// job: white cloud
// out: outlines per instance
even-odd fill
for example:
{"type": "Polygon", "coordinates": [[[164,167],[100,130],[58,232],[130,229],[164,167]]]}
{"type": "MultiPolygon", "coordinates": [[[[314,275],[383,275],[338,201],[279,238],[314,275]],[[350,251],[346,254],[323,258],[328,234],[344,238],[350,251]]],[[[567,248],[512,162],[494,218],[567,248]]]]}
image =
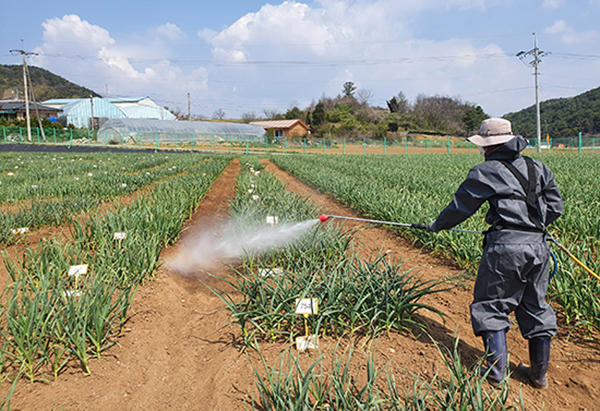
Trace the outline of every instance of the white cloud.
{"type": "Polygon", "coordinates": [[[71,51],[86,51],[92,49],[102,49],[112,45],[116,42],[110,36],[107,30],[82,20],[76,15],[66,15],[61,19],[56,18],[47,20],[41,25],[44,27],[43,39],[47,50],[55,52],[67,48],[71,51]]]}
{"type": "Polygon", "coordinates": [[[566,4],[566,0],[544,0],[543,4],[543,8],[546,9],[551,9],[549,10],[558,9],[564,7],[566,4]]]}
{"type": "Polygon", "coordinates": [[[44,22],[43,44],[36,49],[40,56],[32,57],[33,63],[67,77],[72,81],[101,92],[107,84],[110,95],[127,96],[148,95],[163,99],[167,96],[179,95],[185,96],[187,92],[207,92],[207,71],[201,67],[186,75],[181,68],[171,64],[168,58],[171,52],[163,40],[178,41],[186,36],[175,24],[167,23],[149,32],[145,38],[134,44],[120,44],[112,38],[106,29],[92,24],[75,15],[67,15],[62,18],[49,19],[44,22]]]}
{"type": "Polygon", "coordinates": [[[563,20],[559,20],[554,23],[554,25],[546,29],[545,32],[546,34],[555,35],[560,35],[565,33],[566,32],[572,32],[573,30],[568,27],[567,23],[563,20]]]}
{"type": "MultiPolygon", "coordinates": [[[[322,22],[324,10],[314,10],[305,4],[287,1],[277,6],[268,4],[264,6],[256,13],[249,13],[239,19],[232,25],[220,32],[205,30],[198,31],[198,36],[205,39],[214,47],[213,54],[217,60],[227,60],[240,61],[251,58],[246,48],[253,46],[260,47],[283,45],[293,49],[309,50],[315,54],[322,54],[325,50],[324,45],[332,40],[333,33],[322,22]]],[[[262,54],[268,57],[269,51],[265,50],[262,54]]],[[[282,51],[278,49],[278,55],[282,51]]]]}
{"type": "Polygon", "coordinates": [[[563,20],[558,20],[552,26],[545,29],[544,33],[550,35],[557,36],[566,44],[572,45],[589,43],[598,41],[599,33],[592,30],[588,31],[576,32],[568,23],[563,20]]]}
{"type": "Polygon", "coordinates": [[[170,23],[166,23],[166,24],[159,26],[156,31],[161,36],[173,41],[183,40],[186,36],[178,26],[174,24],[170,23]]]}
{"type": "MultiPolygon", "coordinates": [[[[283,96],[289,95],[306,104],[323,92],[329,96],[339,94],[344,81],[353,81],[360,88],[368,88],[374,90],[379,105],[401,90],[412,99],[419,93],[456,95],[460,93],[475,95],[490,89],[506,89],[515,81],[510,74],[518,74],[519,62],[505,55],[501,48],[493,44],[476,47],[473,40],[452,39],[443,41],[415,39],[411,24],[427,10],[451,7],[462,9],[485,9],[498,3],[493,1],[465,0],[453,0],[442,2],[435,0],[407,1],[381,0],[369,3],[337,0],[322,0],[314,7],[294,1],[287,1],[279,5],[265,5],[258,12],[246,14],[220,32],[201,30],[197,35],[213,45],[213,55],[216,60],[248,63],[230,70],[238,70],[238,78],[245,73],[252,73],[252,79],[263,84],[273,80],[287,78],[289,83],[277,88],[277,94],[283,96]],[[323,86],[318,92],[311,90],[312,96],[303,96],[295,81],[309,79],[323,86]],[[261,74],[261,65],[269,61],[281,62],[285,69],[279,71],[275,78],[270,74],[261,74]]],[[[278,66],[274,64],[269,73],[276,71],[278,66]]],[[[522,78],[526,82],[529,78],[524,71],[522,78]]],[[[240,96],[245,90],[237,89],[240,96]]]]}

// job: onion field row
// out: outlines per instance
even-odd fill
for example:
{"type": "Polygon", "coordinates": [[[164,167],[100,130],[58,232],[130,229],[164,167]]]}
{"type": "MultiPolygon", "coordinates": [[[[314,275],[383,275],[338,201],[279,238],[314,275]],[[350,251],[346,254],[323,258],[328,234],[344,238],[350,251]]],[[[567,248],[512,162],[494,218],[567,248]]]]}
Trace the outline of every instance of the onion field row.
{"type": "Polygon", "coordinates": [[[208,157],[197,155],[97,153],[93,154],[78,154],[2,153],[0,165],[0,234],[0,243],[9,244],[18,240],[17,230],[25,228],[29,230],[45,226],[60,225],[82,212],[90,212],[103,202],[122,196],[129,195],[150,184],[178,174],[207,159],[208,157]]]}
{"type": "Polygon", "coordinates": [[[336,225],[320,225],[315,218],[321,211],[306,198],[287,191],[281,181],[264,170],[256,158],[242,157],[243,170],[237,180],[235,198],[230,201],[230,215],[242,238],[245,232],[274,234],[298,224],[314,224],[293,244],[280,243],[277,248],[265,254],[247,254],[242,263],[231,275],[222,279],[232,287],[212,286],[213,291],[225,302],[233,323],[239,326],[239,336],[245,345],[257,351],[260,360],[254,361],[255,355],[248,356],[253,365],[256,389],[252,397],[252,409],[265,410],[293,409],[298,410],[334,409],[339,410],[394,410],[465,409],[470,405],[474,410],[519,408],[509,406],[509,379],[496,387],[490,387],[478,371],[479,361],[469,368],[462,365],[457,340],[454,349],[438,346],[444,367],[429,381],[413,375],[408,390],[394,378],[397,365],[380,363],[376,343],[361,349],[354,347],[352,343],[358,336],[366,336],[375,341],[381,336],[424,328],[419,312],[428,311],[444,316],[442,312],[422,302],[424,296],[447,290],[449,286],[441,281],[422,281],[415,271],[403,269],[402,263],[392,263],[384,256],[372,261],[361,260],[350,246],[353,234],[336,225]],[[280,360],[272,364],[262,357],[261,347],[270,342],[282,342],[293,346],[294,339],[307,337],[314,343],[315,355],[303,353],[289,347],[282,352],[280,360]],[[298,313],[299,301],[316,300],[315,311],[305,317],[298,313]],[[268,228],[269,217],[277,217],[277,223],[268,228]]]}
{"type": "Polygon", "coordinates": [[[191,215],[212,184],[231,160],[228,156],[197,162],[201,158],[195,157],[181,175],[156,184],[152,191],[135,198],[129,205],[117,204],[109,211],[69,221],[72,238],[53,237],[44,239],[36,246],[29,248],[21,258],[11,258],[8,254],[4,255],[9,278],[0,295],[0,369],[3,375],[24,375],[31,381],[55,379],[73,359],[78,361],[85,372],[90,373],[89,359],[100,356],[106,348],[116,343],[116,338],[121,331],[137,286],[152,278],[161,250],[179,237],[183,224],[191,215]],[[73,273],[72,268],[85,265],[83,272],[73,273]]]}
{"type": "MultiPolygon", "coordinates": [[[[271,160],[286,171],[371,218],[389,221],[424,224],[432,221],[449,202],[470,168],[483,160],[479,155],[455,154],[450,156],[440,155],[333,157],[317,157],[273,156],[271,160]]],[[[598,274],[600,263],[597,257],[600,245],[600,219],[597,214],[600,204],[600,192],[597,185],[598,166],[597,157],[590,155],[567,156],[567,155],[534,155],[547,164],[553,172],[564,199],[565,213],[549,229],[550,234],[598,274]]],[[[554,251],[558,259],[558,272],[551,282],[549,297],[560,305],[567,323],[600,330],[600,305],[597,298],[600,288],[597,280],[590,276],[556,247],[554,251]]],[[[482,236],[447,231],[436,234],[410,229],[398,229],[400,234],[437,253],[451,258],[464,268],[475,272],[482,250],[482,236]]],[[[473,230],[486,230],[484,219],[488,208],[486,204],[472,217],[458,227],[473,230]]]]}

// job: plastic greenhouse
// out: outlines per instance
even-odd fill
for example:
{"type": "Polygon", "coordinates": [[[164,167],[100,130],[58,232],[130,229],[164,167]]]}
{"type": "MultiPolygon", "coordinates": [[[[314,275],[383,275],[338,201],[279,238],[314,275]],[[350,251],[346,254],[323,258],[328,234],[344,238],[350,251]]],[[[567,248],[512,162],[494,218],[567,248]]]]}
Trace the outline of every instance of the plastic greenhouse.
{"type": "Polygon", "coordinates": [[[231,142],[265,142],[265,131],[262,127],[254,125],[233,123],[204,122],[190,121],[175,121],[152,119],[123,118],[106,121],[100,128],[97,135],[98,142],[106,144],[154,143],[158,144],[165,143],[176,143],[231,142]]]}
{"type": "Polygon", "coordinates": [[[51,107],[60,108],[62,111],[58,118],[59,122],[64,126],[71,124],[78,128],[91,128],[91,122],[92,112],[96,124],[101,123],[106,120],[113,119],[126,118],[126,114],[106,99],[94,97],[92,102],[90,98],[82,99],[59,99],[47,100],[45,103],[51,107]]]}

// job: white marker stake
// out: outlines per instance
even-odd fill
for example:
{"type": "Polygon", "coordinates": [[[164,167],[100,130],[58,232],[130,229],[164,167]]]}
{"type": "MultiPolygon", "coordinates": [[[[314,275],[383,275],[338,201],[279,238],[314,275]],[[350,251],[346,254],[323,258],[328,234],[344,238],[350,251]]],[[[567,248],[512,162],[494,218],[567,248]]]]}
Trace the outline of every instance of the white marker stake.
{"type": "Polygon", "coordinates": [[[266,223],[271,225],[272,227],[274,224],[278,224],[278,217],[276,216],[267,216],[266,219],[266,223]]]}
{"type": "Polygon", "coordinates": [[[304,351],[307,349],[315,349],[317,346],[317,336],[315,335],[309,336],[308,323],[307,319],[309,315],[316,315],[318,312],[318,299],[308,298],[310,299],[296,299],[296,309],[295,313],[300,314],[304,316],[305,332],[305,337],[296,337],[296,346],[298,351],[304,351]]]}
{"type": "Polygon", "coordinates": [[[72,290],[68,290],[64,292],[63,291],[63,296],[68,297],[78,297],[82,294],[81,293],[80,291],[72,290]]]}
{"type": "Polygon", "coordinates": [[[318,299],[313,299],[309,298],[307,299],[296,299],[296,309],[295,313],[302,315],[314,315],[318,314],[318,299]]]}
{"type": "Polygon", "coordinates": [[[78,279],[80,275],[85,275],[87,272],[88,265],[87,264],[85,265],[78,265],[70,266],[70,268],[68,274],[70,276],[75,276],[75,285],[77,288],[77,285],[78,279]]]}
{"type": "Polygon", "coordinates": [[[28,227],[23,227],[21,228],[15,229],[11,229],[11,232],[14,234],[24,234],[30,231],[28,227]]]}
{"type": "Polygon", "coordinates": [[[259,276],[264,277],[273,276],[278,275],[283,273],[283,269],[280,267],[275,267],[277,268],[269,269],[260,269],[259,272],[259,276]]]}
{"type": "Polygon", "coordinates": [[[121,249],[122,240],[126,238],[127,237],[127,233],[125,232],[116,232],[113,237],[115,241],[116,239],[118,242],[119,249],[121,249]]]}
{"type": "Polygon", "coordinates": [[[304,351],[308,349],[316,349],[317,347],[317,336],[315,335],[310,335],[312,336],[302,337],[296,337],[296,347],[298,351],[304,351]]]}

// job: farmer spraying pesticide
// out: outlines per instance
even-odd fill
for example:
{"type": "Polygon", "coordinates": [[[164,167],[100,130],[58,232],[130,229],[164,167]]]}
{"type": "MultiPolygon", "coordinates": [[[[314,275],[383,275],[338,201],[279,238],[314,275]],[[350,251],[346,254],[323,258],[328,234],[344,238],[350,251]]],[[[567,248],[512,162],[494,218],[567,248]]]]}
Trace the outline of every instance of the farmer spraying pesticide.
{"type": "Polygon", "coordinates": [[[527,144],[523,137],[512,135],[511,122],[500,118],[492,118],[483,121],[477,135],[467,139],[477,145],[485,158],[484,162],[472,168],[456,192],[452,201],[426,229],[435,232],[452,228],[470,217],[487,201],[490,207],[485,220],[492,227],[486,232],[483,252],[474,289],[474,299],[470,307],[471,316],[474,333],[482,338],[487,352],[488,380],[493,383],[499,383],[507,374],[507,354],[506,333],[510,328],[509,314],[514,311],[523,337],[529,341],[530,366],[519,365],[518,369],[536,388],[544,388],[548,385],[546,377],[550,353],[550,340],[557,332],[556,317],[551,307],[545,300],[548,285],[550,249],[545,240],[547,227],[563,213],[563,205],[560,193],[551,172],[544,164],[521,155],[527,144]]]}

